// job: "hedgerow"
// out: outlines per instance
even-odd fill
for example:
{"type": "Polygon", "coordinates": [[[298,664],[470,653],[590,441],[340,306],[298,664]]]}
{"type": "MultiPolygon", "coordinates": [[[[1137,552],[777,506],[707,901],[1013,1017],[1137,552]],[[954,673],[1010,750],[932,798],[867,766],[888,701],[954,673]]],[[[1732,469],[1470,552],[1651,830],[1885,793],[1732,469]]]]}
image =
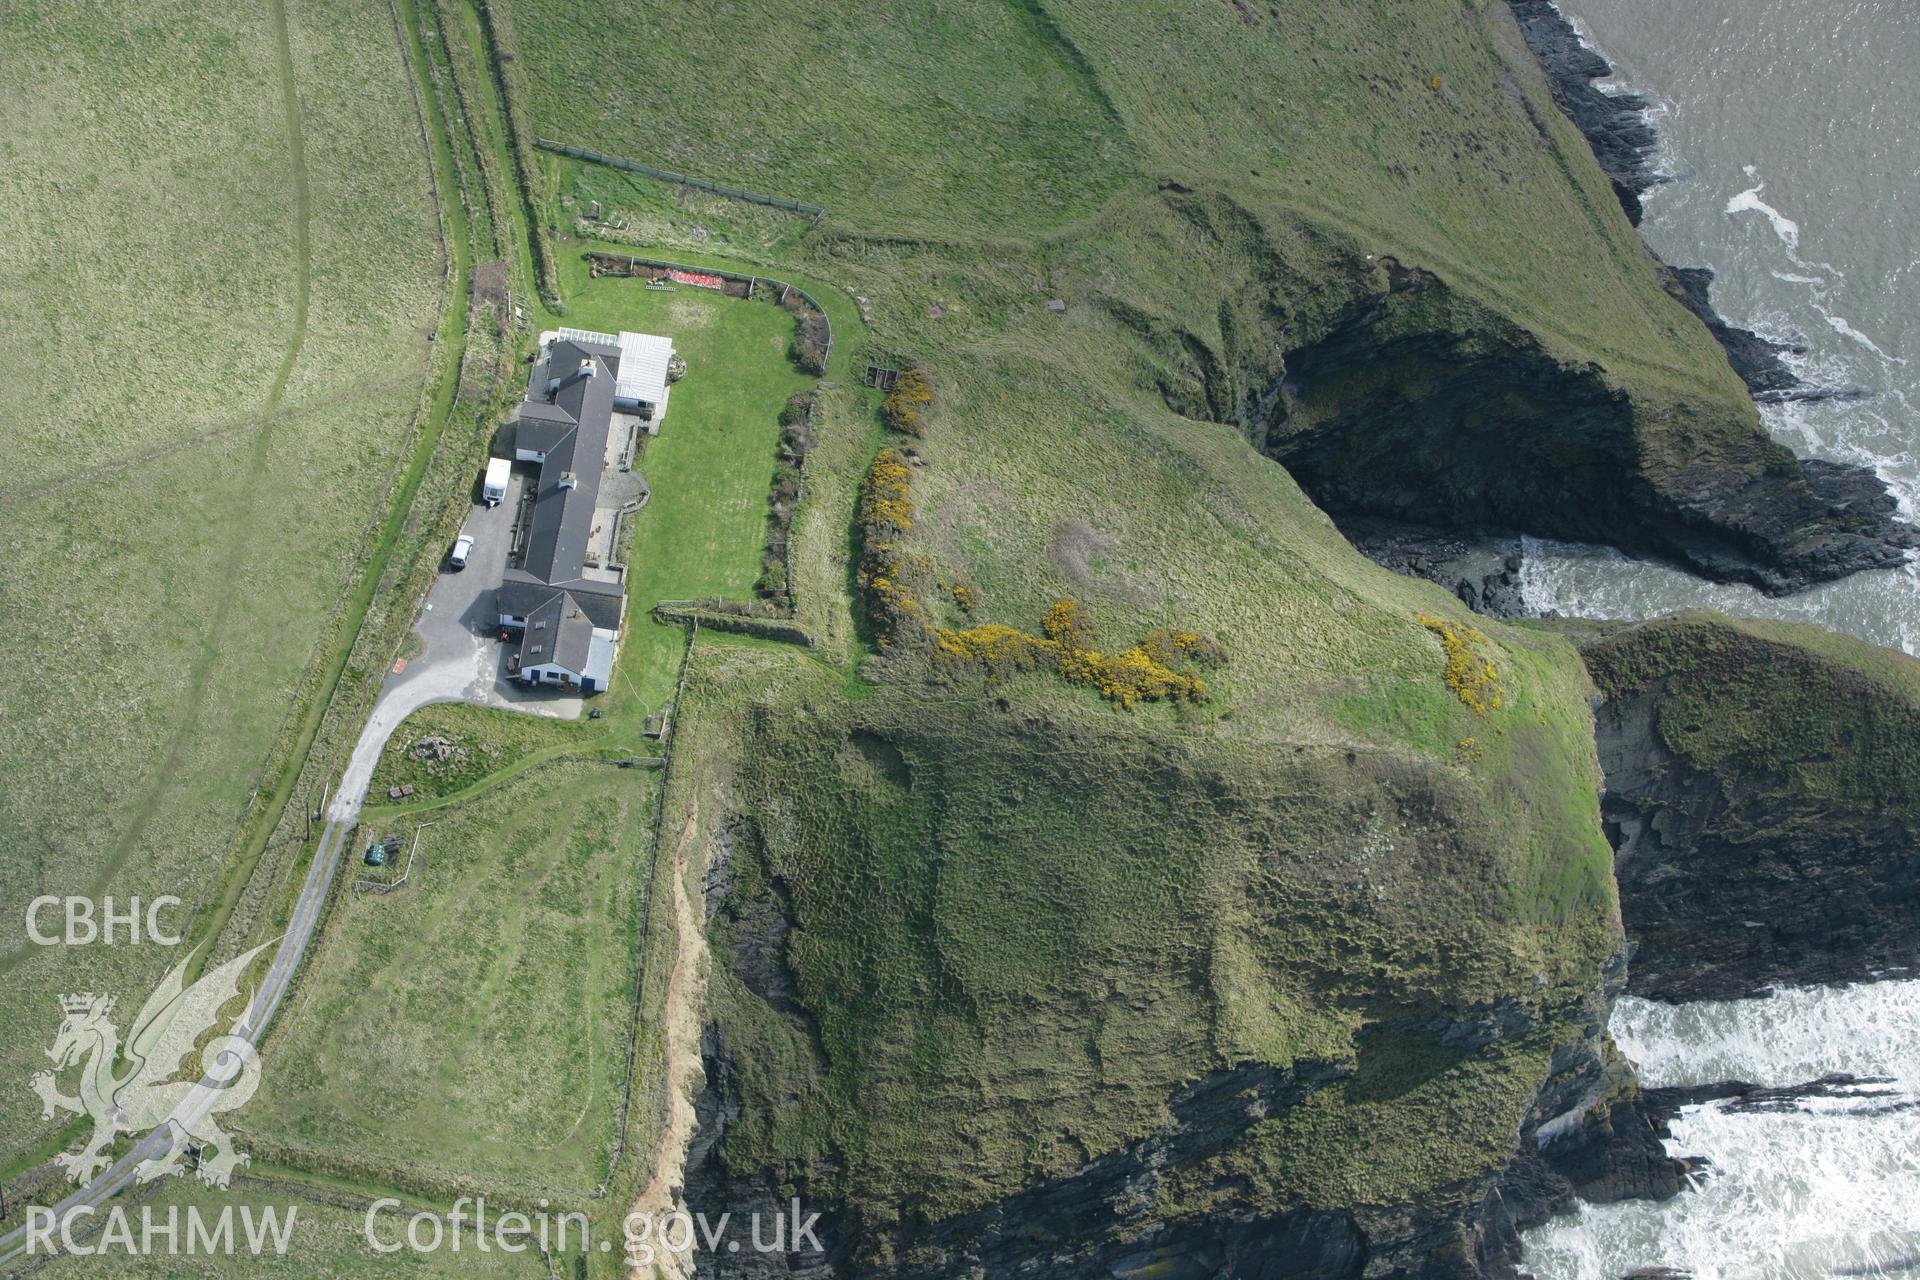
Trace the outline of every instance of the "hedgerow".
{"type": "Polygon", "coordinates": [[[914,510],[910,500],[910,466],[905,456],[895,449],[884,449],[875,457],[862,483],[858,513],[863,548],[857,581],[866,592],[870,612],[879,629],[881,646],[890,648],[903,644],[917,645],[931,640],[933,630],[922,598],[934,579],[930,560],[909,548],[905,541],[913,526],[914,510]]]}
{"type": "Polygon", "coordinates": [[[780,413],[779,420],[782,429],[774,479],[768,495],[767,536],[762,553],[762,570],[755,584],[755,593],[790,610],[792,606],[788,553],[791,523],[802,495],[802,473],[812,438],[811,418],[814,396],[812,391],[794,392],[780,413]]]}
{"type": "Polygon", "coordinates": [[[827,317],[820,312],[809,309],[800,312],[797,317],[794,335],[789,345],[789,357],[801,371],[813,376],[825,375],[830,337],[830,327],[827,317]]]}

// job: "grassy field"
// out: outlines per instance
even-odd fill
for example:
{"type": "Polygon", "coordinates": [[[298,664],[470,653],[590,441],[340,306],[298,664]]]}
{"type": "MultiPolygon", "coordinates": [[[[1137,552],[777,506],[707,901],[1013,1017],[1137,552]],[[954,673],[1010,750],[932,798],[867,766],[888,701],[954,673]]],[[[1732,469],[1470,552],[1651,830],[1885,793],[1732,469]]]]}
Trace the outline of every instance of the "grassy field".
{"type": "Polygon", "coordinates": [[[679,249],[762,261],[788,256],[811,228],[811,216],[706,193],[687,186],[597,164],[570,160],[543,152],[551,189],[559,194],[561,208],[571,214],[581,233],[650,248],[651,252],[679,249]],[[596,220],[589,217],[593,204],[599,204],[602,216],[596,220]]]}
{"type": "Polygon", "coordinates": [[[819,6],[800,16],[764,0],[662,5],[649,10],[643,38],[621,14],[568,0],[518,0],[508,6],[529,89],[532,125],[546,136],[706,179],[844,211],[862,228],[947,237],[985,225],[1020,234],[1059,225],[1089,210],[1119,185],[1128,170],[1112,112],[1076,52],[1039,6],[977,0],[917,13],[909,20],[845,2],[819,6]],[[645,72],[635,75],[636,38],[646,41],[645,72]]]}
{"type": "MultiPolygon", "coordinates": [[[[0,754],[0,905],[12,923],[0,938],[0,1010],[17,1030],[0,1051],[0,1074],[23,1080],[59,1021],[55,993],[100,988],[133,1000],[169,959],[159,948],[31,948],[18,929],[26,900],[42,893],[199,898],[243,813],[306,664],[404,456],[441,295],[441,253],[411,92],[386,6],[331,0],[215,16],[166,0],[128,6],[24,7],[7,16],[13,70],[0,93],[10,127],[0,151],[0,278],[17,311],[0,338],[0,371],[14,390],[6,426],[18,460],[0,489],[0,515],[11,563],[5,590],[19,645],[46,658],[10,666],[0,683],[9,726],[0,754]]],[[[48,1133],[30,1096],[13,1089],[0,1096],[0,1166],[48,1133]]]]}
{"type": "Polygon", "coordinates": [[[374,773],[369,795],[374,804],[385,802],[388,788],[413,785],[416,800],[441,799],[470,787],[541,752],[573,746],[584,747],[604,736],[581,731],[579,723],[460,703],[430,705],[412,714],[394,733],[374,773]],[[418,757],[413,749],[427,736],[443,737],[453,746],[454,754],[445,760],[418,757]]]}
{"type": "Polygon", "coordinates": [[[445,1189],[443,1198],[485,1190],[528,1204],[540,1196],[579,1201],[606,1177],[632,1029],[634,965],[651,818],[652,774],[600,764],[547,765],[440,815],[422,834],[422,853],[408,885],[386,896],[343,891],[280,1033],[268,1047],[263,1085],[240,1127],[276,1160],[396,1185],[445,1189]]]}

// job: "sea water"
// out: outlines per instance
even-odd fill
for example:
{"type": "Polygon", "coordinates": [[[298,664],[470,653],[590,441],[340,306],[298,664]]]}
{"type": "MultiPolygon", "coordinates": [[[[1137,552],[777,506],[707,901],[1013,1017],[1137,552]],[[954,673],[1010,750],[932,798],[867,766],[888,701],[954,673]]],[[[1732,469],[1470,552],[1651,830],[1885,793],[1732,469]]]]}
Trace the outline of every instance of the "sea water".
{"type": "MultiPolygon", "coordinates": [[[[1871,466],[1889,485],[1910,521],[1920,515],[1920,3],[1892,0],[1567,0],[1563,8],[1615,67],[1620,83],[1650,97],[1663,141],[1660,169],[1674,180],[1649,194],[1644,230],[1651,246],[1672,264],[1713,266],[1715,306],[1729,321],[1809,348],[1790,363],[1809,383],[1867,389],[1869,398],[1762,406],[1762,418],[1775,436],[1802,454],[1871,466]]],[[[1833,1072],[1888,1078],[1889,1083],[1759,1114],[1714,1103],[1677,1116],[1669,1149],[1713,1162],[1688,1191],[1667,1203],[1585,1206],[1526,1235],[1524,1265],[1543,1280],[1614,1280],[1635,1268],[1668,1267],[1702,1278],[1920,1276],[1920,981],[1787,991],[1765,999],[1672,1006],[1627,999],[1616,1010],[1612,1032],[1650,1086],[1741,1079],[1787,1087],[1833,1072]]],[[[1521,575],[1525,602],[1536,612],[1637,619],[1691,606],[1818,623],[1920,654],[1920,566],[1868,573],[1778,600],[1595,549],[1529,540],[1521,575]]]]}

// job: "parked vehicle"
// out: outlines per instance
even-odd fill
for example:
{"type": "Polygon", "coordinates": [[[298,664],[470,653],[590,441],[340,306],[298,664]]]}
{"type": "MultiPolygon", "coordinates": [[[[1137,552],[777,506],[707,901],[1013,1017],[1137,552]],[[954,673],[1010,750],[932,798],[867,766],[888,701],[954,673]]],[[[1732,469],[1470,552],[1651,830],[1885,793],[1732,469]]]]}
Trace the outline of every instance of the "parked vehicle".
{"type": "Polygon", "coordinates": [[[488,461],[482,489],[483,502],[490,508],[502,501],[506,495],[511,469],[511,463],[505,458],[493,458],[488,461]]]}
{"type": "Polygon", "coordinates": [[[473,536],[462,534],[455,542],[449,556],[449,565],[454,571],[463,570],[466,566],[475,541],[473,536]]]}

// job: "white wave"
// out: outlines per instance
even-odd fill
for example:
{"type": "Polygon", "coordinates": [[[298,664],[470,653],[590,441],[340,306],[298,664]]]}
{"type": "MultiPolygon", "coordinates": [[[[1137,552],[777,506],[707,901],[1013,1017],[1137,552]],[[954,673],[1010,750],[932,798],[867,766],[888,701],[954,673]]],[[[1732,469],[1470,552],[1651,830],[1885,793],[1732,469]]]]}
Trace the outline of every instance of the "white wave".
{"type": "Polygon", "coordinates": [[[1770,269],[1769,273],[1773,278],[1786,283],[1800,284],[1814,286],[1823,286],[1827,283],[1824,278],[1800,275],[1770,269]]]}
{"type": "Polygon", "coordinates": [[[1708,1157],[1714,1170],[1672,1202],[1586,1206],[1525,1235],[1523,1265],[1540,1280],[1613,1280],[1637,1268],[1669,1267],[1701,1280],[1823,1280],[1836,1275],[1879,1277],[1907,1276],[1920,1247],[1915,1205],[1920,1205],[1920,1157],[1912,1143],[1911,1116],[1899,1114],[1839,1116],[1796,1112],[1739,1115],[1718,1105],[1688,1110],[1674,1120],[1670,1151],[1708,1157]]]}
{"type": "Polygon", "coordinates": [[[1903,366],[1910,362],[1905,358],[1892,355],[1883,349],[1868,336],[1852,326],[1846,319],[1831,312],[1817,302],[1815,308],[1834,331],[1860,344],[1881,358],[1903,366]]]}
{"type": "Polygon", "coordinates": [[[1912,1077],[1911,1086],[1920,1089],[1920,981],[1899,980],[1834,988],[1794,988],[1762,999],[1668,1004],[1626,997],[1618,1002],[1610,1029],[1622,1051],[1639,1065],[1643,1081],[1650,1085],[1690,1085],[1737,1079],[1769,1086],[1788,1086],[1838,1071],[1863,1076],[1912,1077]]]}
{"type": "MultiPolygon", "coordinates": [[[[1613,1280],[1634,1268],[1660,1266],[1686,1271],[1700,1280],[1902,1275],[1908,1260],[1920,1258],[1920,1150],[1913,1142],[1911,1113],[1883,1111],[1886,1102],[1912,1098],[1915,1079],[1895,1080],[1896,1099],[1860,1096],[1810,1100],[1796,1110],[1741,1114],[1720,1103],[1684,1110],[1674,1119],[1668,1152],[1708,1157],[1712,1170],[1673,1202],[1589,1206],[1527,1234],[1523,1262],[1541,1280],[1613,1280]]],[[[1649,1084],[1698,1084],[1736,1077],[1774,1086],[1798,1083],[1831,1071],[1898,1077],[1920,1070],[1920,982],[1902,981],[1833,989],[1796,989],[1758,1000],[1672,1006],[1622,999],[1610,1028],[1624,1052],[1638,1061],[1649,1084]]]]}
{"type": "MultiPolygon", "coordinates": [[[[1800,225],[1760,198],[1766,184],[1761,182],[1755,186],[1731,198],[1727,203],[1724,211],[1730,215],[1749,211],[1758,212],[1767,218],[1775,234],[1791,252],[1798,253],[1800,234],[1800,225]]],[[[1752,177],[1752,167],[1748,166],[1748,176],[1752,177]]]]}

